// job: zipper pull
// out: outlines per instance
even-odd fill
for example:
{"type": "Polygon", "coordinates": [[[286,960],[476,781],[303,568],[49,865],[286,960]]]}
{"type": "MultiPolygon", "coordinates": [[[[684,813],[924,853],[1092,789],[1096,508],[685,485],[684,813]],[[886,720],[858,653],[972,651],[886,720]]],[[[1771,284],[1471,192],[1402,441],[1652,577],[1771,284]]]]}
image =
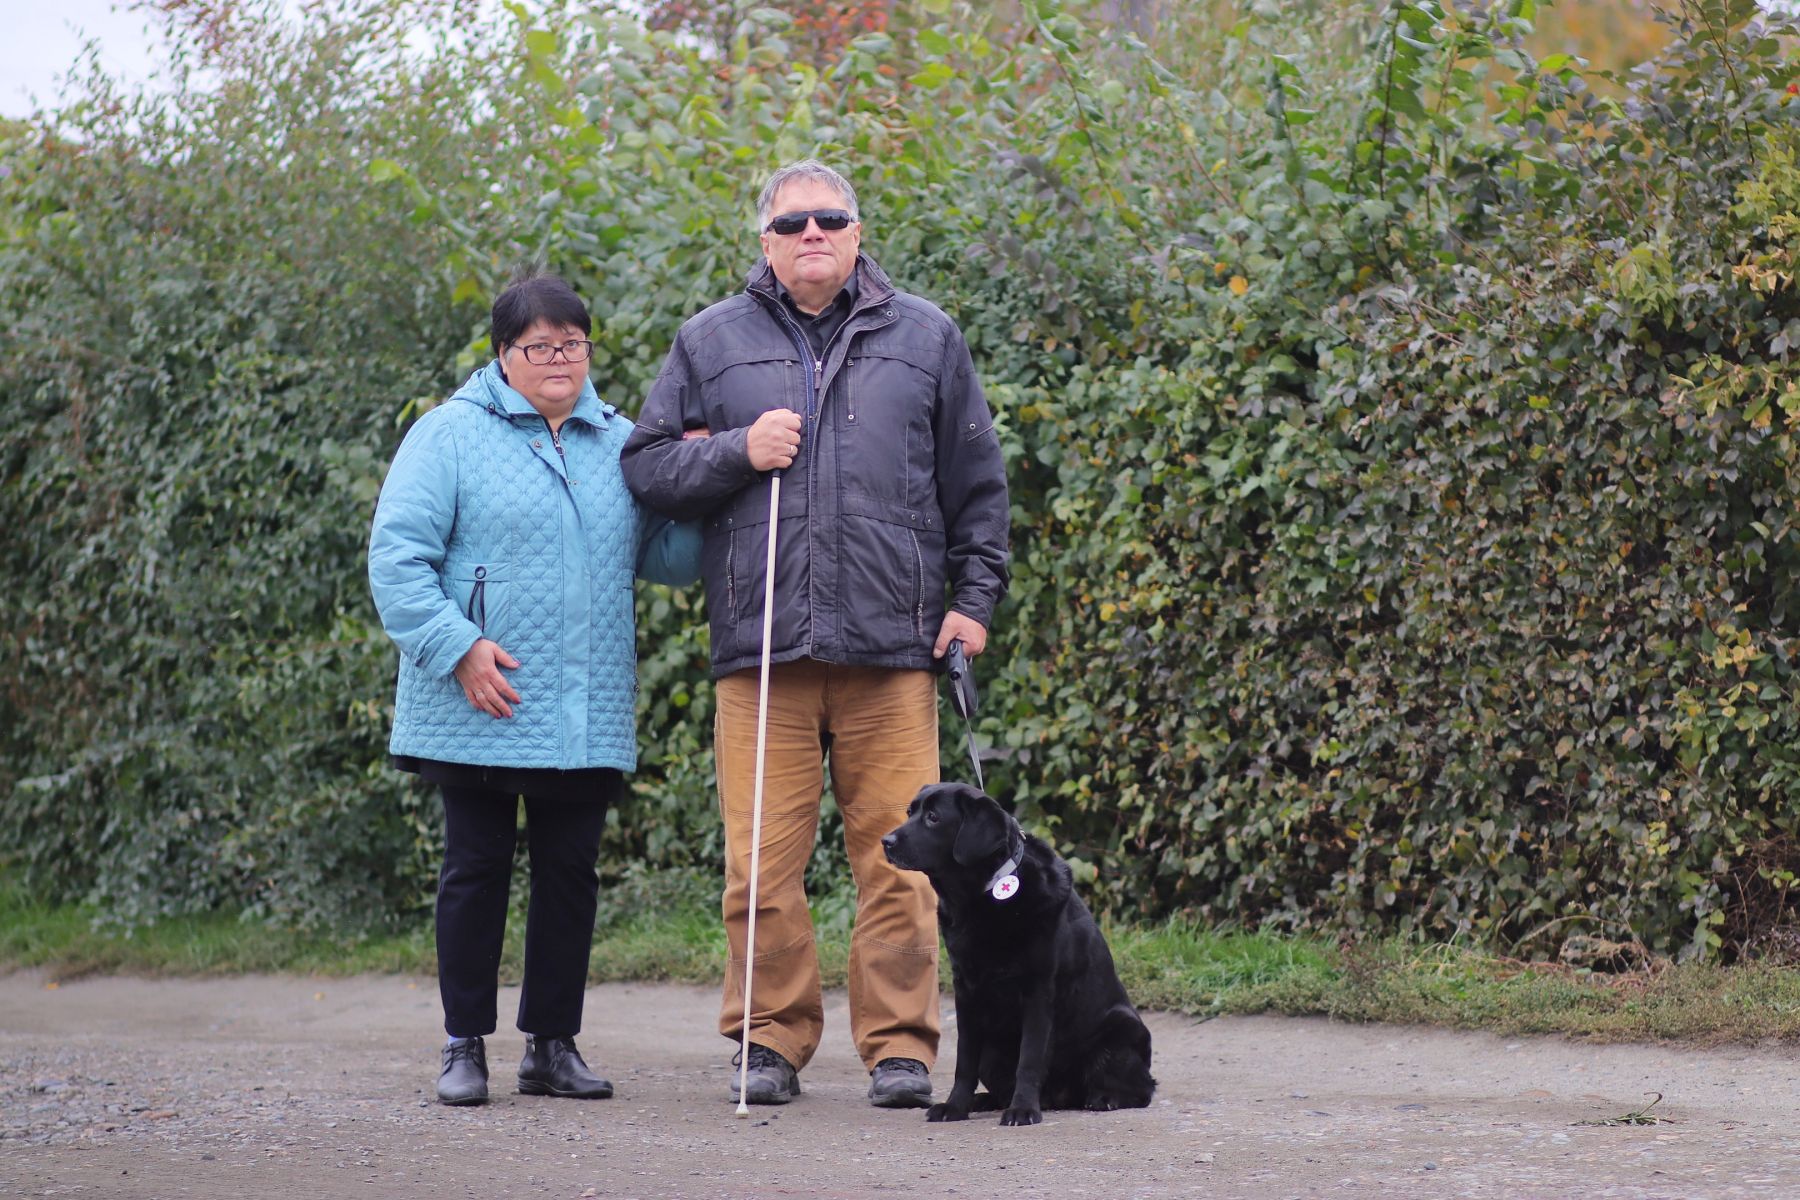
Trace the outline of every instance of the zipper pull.
{"type": "Polygon", "coordinates": [[[822,380],[822,360],[815,360],[815,375],[814,380],[816,388],[822,380]]]}

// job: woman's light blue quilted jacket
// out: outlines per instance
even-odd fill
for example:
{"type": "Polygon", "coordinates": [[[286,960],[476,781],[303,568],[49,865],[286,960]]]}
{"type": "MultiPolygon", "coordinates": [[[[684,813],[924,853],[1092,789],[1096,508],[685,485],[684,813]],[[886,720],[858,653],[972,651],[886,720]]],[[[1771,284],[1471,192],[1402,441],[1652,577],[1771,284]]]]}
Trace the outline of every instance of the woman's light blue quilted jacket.
{"type": "Polygon", "coordinates": [[[503,380],[497,361],[476,372],[451,399],[421,416],[404,439],[382,488],[369,547],[369,579],[383,625],[401,651],[391,752],[449,762],[512,767],[636,768],[634,576],[679,586],[697,579],[701,539],[696,524],[674,524],[638,507],[622,480],[618,454],[633,426],[587,384],[560,432],[560,455],[545,420],[503,380]],[[506,674],[520,698],[510,719],[495,719],[471,707],[452,672],[459,659],[484,635],[521,663],[506,674]]]}

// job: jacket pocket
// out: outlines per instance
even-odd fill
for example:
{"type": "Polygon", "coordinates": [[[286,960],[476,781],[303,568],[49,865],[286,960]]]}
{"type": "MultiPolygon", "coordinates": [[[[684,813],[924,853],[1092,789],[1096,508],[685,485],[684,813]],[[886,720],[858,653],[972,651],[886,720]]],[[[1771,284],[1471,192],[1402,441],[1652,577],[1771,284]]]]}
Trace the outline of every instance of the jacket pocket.
{"type": "Polygon", "coordinates": [[[727,610],[735,614],[737,607],[736,589],[737,577],[737,570],[735,557],[736,537],[735,529],[727,531],[726,562],[725,568],[726,572],[727,610]]]}
{"type": "Polygon", "coordinates": [[[502,627],[508,599],[508,563],[483,561],[445,566],[445,576],[448,593],[462,615],[473,622],[491,641],[502,627]]]}
{"type": "MultiPolygon", "coordinates": [[[[805,411],[805,376],[792,344],[744,348],[719,355],[705,365],[699,380],[699,393],[705,418],[714,432],[749,426],[765,412],[780,408],[805,411]]],[[[810,363],[804,365],[810,374],[810,363]]]]}
{"type": "Polygon", "coordinates": [[[925,577],[923,553],[916,530],[909,528],[907,532],[910,539],[915,559],[916,575],[914,598],[915,602],[914,609],[915,631],[920,637],[925,634],[924,623],[925,577]]]}
{"type": "Polygon", "coordinates": [[[706,519],[701,554],[701,573],[704,589],[712,652],[716,662],[736,655],[739,641],[738,629],[748,589],[747,538],[740,537],[735,527],[720,516],[706,519]]]}
{"type": "Polygon", "coordinates": [[[901,509],[846,499],[839,542],[841,546],[839,620],[844,642],[862,652],[885,655],[927,655],[943,614],[945,543],[938,514],[933,510],[901,509]]]}
{"type": "Polygon", "coordinates": [[[921,355],[900,348],[859,346],[847,361],[842,371],[843,427],[848,432],[864,432],[870,436],[891,437],[903,435],[918,426],[927,427],[936,389],[936,378],[920,364],[921,355]]]}
{"type": "Polygon", "coordinates": [[[932,428],[936,382],[933,374],[913,362],[895,356],[895,352],[857,348],[833,384],[833,395],[842,399],[830,414],[846,475],[853,475],[861,487],[889,502],[902,505],[931,488],[936,453],[932,428]]]}

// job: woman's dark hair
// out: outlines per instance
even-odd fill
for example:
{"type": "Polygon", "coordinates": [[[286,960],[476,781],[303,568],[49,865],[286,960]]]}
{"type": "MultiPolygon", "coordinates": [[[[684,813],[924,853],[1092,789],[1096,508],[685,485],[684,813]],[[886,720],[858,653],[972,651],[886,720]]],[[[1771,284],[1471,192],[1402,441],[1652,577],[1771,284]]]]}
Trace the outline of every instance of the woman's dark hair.
{"type": "Polygon", "coordinates": [[[516,275],[495,300],[490,318],[490,338],[493,351],[498,357],[503,347],[512,343],[536,322],[542,320],[559,327],[577,327],[586,335],[591,334],[592,324],[588,310],[574,290],[561,278],[546,272],[533,270],[516,275]]]}

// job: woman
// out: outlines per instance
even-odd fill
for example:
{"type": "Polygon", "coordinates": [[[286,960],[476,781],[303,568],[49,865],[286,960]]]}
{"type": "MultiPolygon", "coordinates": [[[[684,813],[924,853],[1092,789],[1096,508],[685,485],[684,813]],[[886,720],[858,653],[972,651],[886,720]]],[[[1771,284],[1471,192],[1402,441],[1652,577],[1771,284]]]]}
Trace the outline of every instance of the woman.
{"type": "Polygon", "coordinates": [[[491,339],[496,358],[408,431],[385,480],[372,530],[368,573],[383,625],[401,652],[391,749],[396,765],[442,787],[446,847],[437,900],[437,952],[446,1031],[437,1095],[443,1104],[480,1104],[488,1095],[484,1037],[496,1028],[497,972],[508,905],[519,797],[523,796],[531,870],[519,1028],[527,1036],[517,1084],[521,1094],[609,1098],[613,1086],[590,1070],[576,1050],[596,906],[596,860],[607,809],[623,795],[622,773],[636,768],[634,576],[680,585],[697,577],[701,536],[695,526],[671,524],[639,509],[622,482],[618,456],[633,424],[599,399],[587,376],[591,317],[573,289],[555,276],[532,275],[509,284],[492,306],[491,339]]]}

